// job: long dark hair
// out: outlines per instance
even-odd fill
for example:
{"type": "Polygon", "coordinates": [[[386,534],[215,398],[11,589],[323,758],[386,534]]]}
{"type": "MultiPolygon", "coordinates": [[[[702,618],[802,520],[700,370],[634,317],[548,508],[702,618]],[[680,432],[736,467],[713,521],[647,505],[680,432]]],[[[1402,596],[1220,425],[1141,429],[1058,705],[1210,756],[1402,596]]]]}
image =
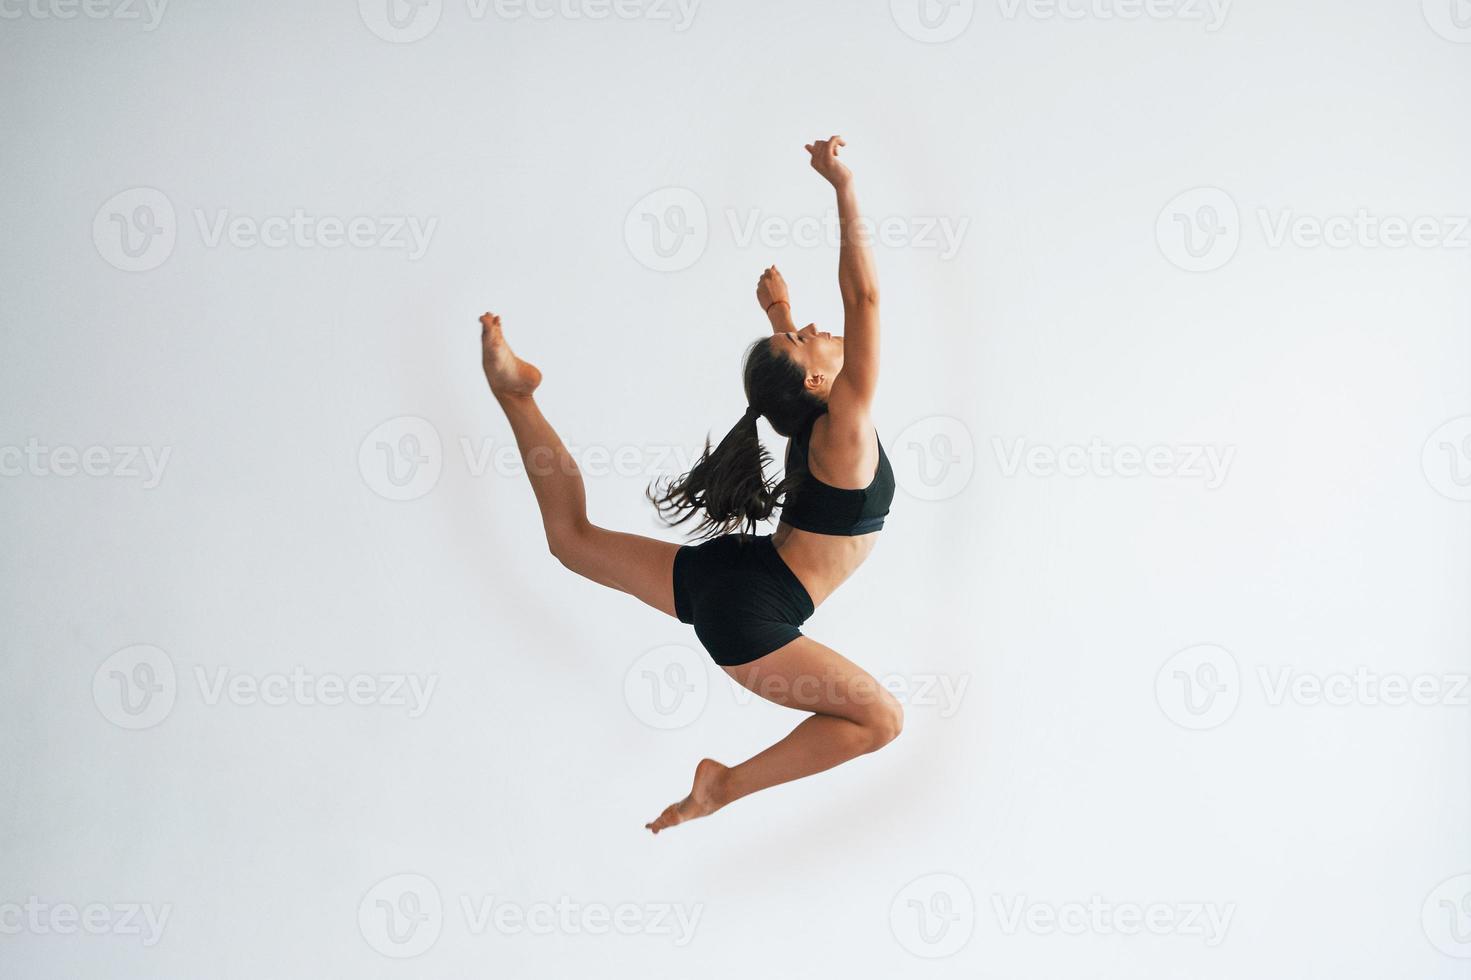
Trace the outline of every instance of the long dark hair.
{"type": "Polygon", "coordinates": [[[746,350],[743,363],[743,382],[749,411],[712,450],[707,436],[704,452],[688,473],[670,483],[659,493],[652,484],[647,494],[667,524],[677,526],[704,512],[693,533],[698,538],[711,538],[721,534],[754,532],[757,523],[770,517],[785,495],[804,474],[787,474],[781,481],[767,480],[765,468],[772,458],[760,442],[756,416],[765,416],[777,434],[790,438],[802,430],[808,421],[828,410],[825,401],[805,388],[805,370],[775,349],[769,336],[753,342],[746,350]]]}

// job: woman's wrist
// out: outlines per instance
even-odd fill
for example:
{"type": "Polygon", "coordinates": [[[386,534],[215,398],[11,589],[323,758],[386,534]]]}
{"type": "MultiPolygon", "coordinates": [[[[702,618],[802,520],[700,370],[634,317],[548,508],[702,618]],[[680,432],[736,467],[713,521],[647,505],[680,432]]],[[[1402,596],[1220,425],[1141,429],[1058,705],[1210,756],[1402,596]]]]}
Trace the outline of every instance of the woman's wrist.
{"type": "Polygon", "coordinates": [[[775,332],[787,332],[794,329],[790,303],[785,300],[776,300],[769,304],[766,309],[767,319],[775,332]]]}

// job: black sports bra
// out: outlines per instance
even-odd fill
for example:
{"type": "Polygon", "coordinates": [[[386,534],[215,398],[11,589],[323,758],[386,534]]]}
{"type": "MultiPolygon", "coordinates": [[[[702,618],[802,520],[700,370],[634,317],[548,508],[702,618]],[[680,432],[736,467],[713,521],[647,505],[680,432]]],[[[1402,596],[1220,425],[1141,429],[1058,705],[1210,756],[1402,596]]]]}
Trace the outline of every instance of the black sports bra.
{"type": "Polygon", "coordinates": [[[847,489],[834,487],[819,480],[807,470],[812,426],[823,413],[818,413],[790,440],[785,458],[786,474],[806,474],[785,497],[781,512],[781,521],[801,530],[828,535],[855,536],[879,530],[883,525],[894,495],[895,481],[890,462],[880,441],[877,471],[869,486],[863,489],[847,489]]]}

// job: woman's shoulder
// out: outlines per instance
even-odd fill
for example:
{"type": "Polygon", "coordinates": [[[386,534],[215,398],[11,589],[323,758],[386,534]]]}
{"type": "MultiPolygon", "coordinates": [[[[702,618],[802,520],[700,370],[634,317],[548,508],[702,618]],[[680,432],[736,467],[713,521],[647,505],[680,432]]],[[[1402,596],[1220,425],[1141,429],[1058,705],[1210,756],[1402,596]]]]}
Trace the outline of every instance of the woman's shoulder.
{"type": "Polygon", "coordinates": [[[871,482],[881,451],[876,430],[868,413],[864,411],[862,420],[826,412],[817,417],[811,427],[808,457],[809,467],[820,480],[836,487],[847,489],[863,489],[871,482]]]}

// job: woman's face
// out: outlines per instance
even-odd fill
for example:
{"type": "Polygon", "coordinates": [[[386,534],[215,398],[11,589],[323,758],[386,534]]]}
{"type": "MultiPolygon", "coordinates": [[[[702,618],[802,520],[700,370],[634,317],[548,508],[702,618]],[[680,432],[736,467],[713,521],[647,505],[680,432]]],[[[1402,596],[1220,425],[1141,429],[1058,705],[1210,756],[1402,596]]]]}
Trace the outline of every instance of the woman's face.
{"type": "Polygon", "coordinates": [[[774,334],[771,341],[775,350],[788,357],[800,367],[806,375],[808,389],[825,398],[833,381],[843,367],[843,338],[827,332],[818,331],[815,324],[811,323],[799,330],[774,334]]]}

